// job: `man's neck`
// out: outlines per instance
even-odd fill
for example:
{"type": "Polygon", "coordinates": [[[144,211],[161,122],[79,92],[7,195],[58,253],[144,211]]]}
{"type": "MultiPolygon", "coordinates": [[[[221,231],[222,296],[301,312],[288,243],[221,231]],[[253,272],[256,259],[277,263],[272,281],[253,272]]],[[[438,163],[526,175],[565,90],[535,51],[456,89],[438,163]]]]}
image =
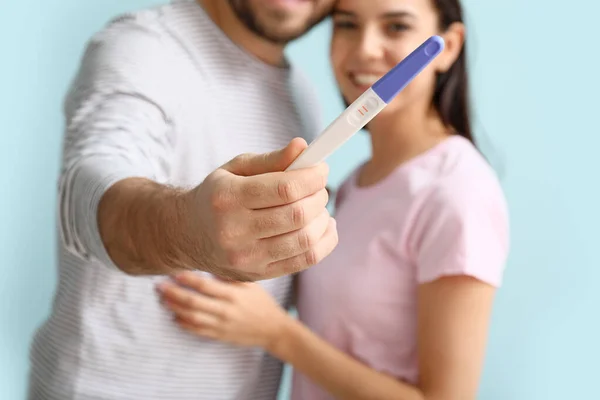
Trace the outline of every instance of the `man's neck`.
{"type": "Polygon", "coordinates": [[[284,51],[285,45],[273,43],[259,36],[255,33],[249,30],[239,19],[231,8],[227,0],[219,0],[215,1],[209,0],[196,0],[214,22],[235,44],[262,61],[268,64],[276,66],[282,66],[285,64],[284,51]]]}

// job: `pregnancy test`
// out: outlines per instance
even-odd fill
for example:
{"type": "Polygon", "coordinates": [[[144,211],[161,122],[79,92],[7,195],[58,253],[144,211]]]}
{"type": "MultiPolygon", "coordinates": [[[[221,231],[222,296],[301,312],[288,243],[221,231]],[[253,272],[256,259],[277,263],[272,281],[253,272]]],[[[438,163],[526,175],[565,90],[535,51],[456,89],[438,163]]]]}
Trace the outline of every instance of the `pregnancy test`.
{"type": "Polygon", "coordinates": [[[444,48],[444,40],[438,36],[432,36],[423,43],[409,55],[376,82],[335,119],[295,160],[286,170],[291,170],[310,167],[323,161],[370,121],[390,103],[444,48]]]}

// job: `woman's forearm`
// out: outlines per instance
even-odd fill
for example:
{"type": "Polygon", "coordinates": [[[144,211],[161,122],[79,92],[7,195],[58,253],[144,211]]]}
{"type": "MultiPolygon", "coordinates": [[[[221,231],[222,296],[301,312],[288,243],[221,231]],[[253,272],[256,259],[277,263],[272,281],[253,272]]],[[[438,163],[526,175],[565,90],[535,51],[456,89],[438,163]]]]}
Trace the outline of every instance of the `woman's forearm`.
{"type": "Polygon", "coordinates": [[[424,398],[422,394],[417,388],[401,382],[390,376],[376,371],[352,358],[324,341],[295,319],[288,318],[282,328],[279,338],[269,350],[272,355],[291,365],[297,370],[337,398],[353,400],[386,400],[390,399],[405,400],[420,400],[424,398]]]}

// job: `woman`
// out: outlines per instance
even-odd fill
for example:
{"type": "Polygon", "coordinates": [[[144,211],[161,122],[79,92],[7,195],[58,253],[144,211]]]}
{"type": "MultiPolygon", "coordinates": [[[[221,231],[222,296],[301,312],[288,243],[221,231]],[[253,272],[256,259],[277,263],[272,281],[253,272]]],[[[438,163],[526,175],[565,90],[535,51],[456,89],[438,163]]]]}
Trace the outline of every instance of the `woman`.
{"type": "Polygon", "coordinates": [[[477,393],[494,293],[501,281],[508,250],[508,213],[502,190],[493,172],[473,144],[468,114],[465,33],[459,0],[340,0],[335,8],[331,55],[335,76],[345,100],[349,104],[381,76],[430,36],[437,33],[445,39],[446,49],[367,127],[372,141],[372,157],[352,174],[341,187],[335,203],[340,245],[324,262],[298,276],[298,321],[289,316],[257,284],[229,283],[183,274],[161,288],[162,299],[182,327],[197,335],[240,345],[259,346],[294,367],[293,399],[315,400],[333,397],[347,399],[474,399],[477,393]],[[201,293],[191,296],[185,285],[201,293]]]}

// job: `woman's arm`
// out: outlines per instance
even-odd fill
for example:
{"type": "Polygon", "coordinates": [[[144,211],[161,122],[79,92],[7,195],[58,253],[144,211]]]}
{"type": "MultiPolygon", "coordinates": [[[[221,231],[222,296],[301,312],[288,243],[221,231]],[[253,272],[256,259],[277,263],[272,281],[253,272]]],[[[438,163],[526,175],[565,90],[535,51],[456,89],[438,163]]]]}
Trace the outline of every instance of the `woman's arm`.
{"type": "Polygon", "coordinates": [[[387,374],[381,373],[358,361],[337,349],[316,335],[305,326],[295,319],[288,318],[284,324],[279,338],[273,342],[267,349],[273,356],[291,365],[297,370],[337,398],[352,400],[385,400],[389,399],[408,400],[418,400],[425,399],[418,388],[401,382],[387,374]]]}
{"type": "Polygon", "coordinates": [[[496,287],[468,276],[452,276],[438,279],[430,283],[420,285],[418,296],[418,358],[420,379],[419,386],[428,399],[463,399],[467,400],[476,398],[480,377],[482,371],[491,313],[496,287]]]}
{"type": "Polygon", "coordinates": [[[487,335],[487,330],[494,289],[490,286],[467,277],[449,277],[421,286],[419,290],[419,309],[418,348],[420,371],[420,378],[418,386],[412,386],[372,369],[334,348],[295,320],[288,320],[282,335],[268,350],[276,357],[286,362],[337,397],[345,399],[387,399],[410,400],[415,399],[464,400],[475,399],[479,381],[487,335]]]}
{"type": "Polygon", "coordinates": [[[176,284],[165,284],[160,287],[163,301],[176,314],[178,323],[185,329],[198,335],[236,344],[262,347],[279,359],[288,363],[337,398],[378,400],[397,399],[469,400],[475,398],[481,370],[494,291],[493,287],[465,276],[447,277],[419,286],[418,345],[420,376],[418,384],[413,386],[373,369],[331,346],[289,315],[275,303],[271,297],[256,284],[226,283],[185,273],[176,278],[179,283],[192,289],[185,289],[176,284]]]}

